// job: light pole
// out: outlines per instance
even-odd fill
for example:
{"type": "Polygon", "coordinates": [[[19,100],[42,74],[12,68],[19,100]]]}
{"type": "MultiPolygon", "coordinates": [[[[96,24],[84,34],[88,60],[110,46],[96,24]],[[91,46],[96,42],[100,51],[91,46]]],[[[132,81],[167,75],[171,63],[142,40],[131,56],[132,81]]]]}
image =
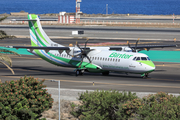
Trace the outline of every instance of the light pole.
{"type": "Polygon", "coordinates": [[[108,4],[106,4],[106,15],[108,15],[108,4]]]}
{"type": "Polygon", "coordinates": [[[59,94],[59,120],[60,120],[60,80],[51,80],[51,82],[58,82],[58,86],[59,94]]]}

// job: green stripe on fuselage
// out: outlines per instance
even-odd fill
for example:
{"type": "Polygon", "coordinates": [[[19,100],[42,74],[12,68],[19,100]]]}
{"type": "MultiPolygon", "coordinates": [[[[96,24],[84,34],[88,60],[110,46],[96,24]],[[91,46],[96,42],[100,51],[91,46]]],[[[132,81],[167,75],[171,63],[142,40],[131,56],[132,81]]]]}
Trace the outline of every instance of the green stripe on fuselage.
{"type": "MultiPolygon", "coordinates": [[[[78,66],[79,68],[79,66],[81,62],[82,61],[74,60],[70,59],[57,56],[53,55],[55,54],[47,53],[52,57],[58,59],[73,66],[77,68],[78,66]]],[[[90,63],[86,62],[82,62],[81,67],[82,68],[95,69],[98,67],[90,63]]]]}
{"type": "Polygon", "coordinates": [[[152,67],[155,67],[154,63],[151,61],[138,61],[136,62],[140,62],[152,67]]]}

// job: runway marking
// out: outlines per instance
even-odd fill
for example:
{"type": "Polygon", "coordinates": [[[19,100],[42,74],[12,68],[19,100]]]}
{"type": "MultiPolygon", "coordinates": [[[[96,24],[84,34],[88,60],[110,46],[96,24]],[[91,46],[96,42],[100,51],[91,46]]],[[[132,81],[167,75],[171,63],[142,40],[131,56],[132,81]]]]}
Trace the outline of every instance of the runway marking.
{"type": "Polygon", "coordinates": [[[158,65],[154,65],[157,66],[169,66],[176,65],[180,65],[180,63],[174,64],[166,63],[163,65],[164,64],[158,65]]]}
{"type": "MultiPolygon", "coordinates": [[[[166,86],[152,85],[144,85],[130,84],[123,84],[113,83],[109,83],[95,82],[95,84],[100,84],[104,85],[102,84],[107,85],[114,85],[118,86],[116,85],[121,86],[130,86],[135,87],[133,86],[140,87],[146,87],[159,88],[157,87],[166,88],[175,88],[180,89],[180,85],[179,87],[177,86],[166,86]]],[[[94,82],[86,81],[81,81],[67,80],[59,80],[63,82],[67,82],[80,83],[88,83],[92,84],[94,82]]],[[[8,76],[0,76],[3,77],[16,78],[20,78],[22,77],[8,76]]],[[[46,80],[55,80],[59,81],[58,79],[45,79],[46,80]]],[[[40,80],[41,80],[45,78],[37,78],[40,80]]],[[[161,80],[163,80],[162,78],[161,80]]]]}

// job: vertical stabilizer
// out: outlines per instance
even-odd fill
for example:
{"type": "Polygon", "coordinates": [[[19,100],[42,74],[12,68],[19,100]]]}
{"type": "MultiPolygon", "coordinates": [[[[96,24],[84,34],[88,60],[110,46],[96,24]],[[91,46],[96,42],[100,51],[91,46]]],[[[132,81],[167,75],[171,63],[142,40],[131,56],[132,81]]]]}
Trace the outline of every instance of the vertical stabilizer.
{"type": "Polygon", "coordinates": [[[42,28],[40,21],[38,16],[34,14],[29,14],[28,17],[30,36],[31,42],[31,46],[40,46],[47,47],[45,46],[58,47],[63,47],[63,46],[52,41],[47,35],[42,28]]]}

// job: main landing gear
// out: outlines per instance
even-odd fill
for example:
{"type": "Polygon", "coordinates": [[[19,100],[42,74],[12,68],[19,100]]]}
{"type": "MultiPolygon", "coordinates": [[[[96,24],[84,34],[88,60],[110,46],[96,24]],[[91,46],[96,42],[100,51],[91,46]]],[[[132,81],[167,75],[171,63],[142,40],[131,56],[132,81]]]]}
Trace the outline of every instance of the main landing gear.
{"type": "Polygon", "coordinates": [[[150,73],[145,73],[140,76],[144,79],[148,78],[149,74],[150,73]]]}
{"type": "Polygon", "coordinates": [[[83,69],[76,69],[76,73],[75,71],[76,75],[76,76],[81,75],[83,75],[85,70],[83,69]]]}
{"type": "Polygon", "coordinates": [[[104,76],[108,76],[109,75],[109,71],[105,71],[107,72],[102,72],[103,77],[104,76]]]}

